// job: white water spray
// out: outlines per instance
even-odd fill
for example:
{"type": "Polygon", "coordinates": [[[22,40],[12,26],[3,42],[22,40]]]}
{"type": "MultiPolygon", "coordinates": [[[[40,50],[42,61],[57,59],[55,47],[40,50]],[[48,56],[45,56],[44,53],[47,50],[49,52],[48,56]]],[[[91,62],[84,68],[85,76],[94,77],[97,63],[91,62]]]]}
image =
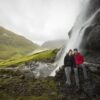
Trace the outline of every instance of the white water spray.
{"type": "MultiPolygon", "coordinates": [[[[67,51],[70,49],[78,48],[78,50],[81,43],[84,33],[85,29],[89,26],[90,26],[93,20],[97,14],[99,11],[100,13],[100,9],[99,9],[93,14],[92,15],[92,16],[87,19],[85,19],[85,14],[86,16],[87,7],[84,11],[83,16],[81,15],[82,16],[78,16],[80,17],[75,24],[74,28],[73,28],[71,37],[69,41],[68,42],[68,43],[63,51],[63,53],[59,61],[58,61],[54,64],[57,66],[55,70],[52,72],[50,76],[55,76],[57,70],[59,70],[59,68],[63,65],[63,61],[67,51]]],[[[87,5],[88,7],[88,4],[87,5]]]]}

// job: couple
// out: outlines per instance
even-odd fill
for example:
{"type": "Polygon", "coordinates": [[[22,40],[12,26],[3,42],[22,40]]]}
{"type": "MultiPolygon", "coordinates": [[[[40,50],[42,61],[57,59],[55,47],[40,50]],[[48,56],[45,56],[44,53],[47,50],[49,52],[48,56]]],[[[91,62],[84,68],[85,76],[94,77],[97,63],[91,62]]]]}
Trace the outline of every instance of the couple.
{"type": "Polygon", "coordinates": [[[79,80],[79,76],[78,69],[81,68],[82,68],[84,76],[84,79],[88,80],[86,79],[88,79],[87,74],[87,72],[85,66],[83,65],[84,59],[85,58],[81,55],[82,54],[78,52],[78,49],[76,49],[72,50],[74,51],[70,50],[69,51],[65,57],[64,59],[65,73],[67,79],[66,82],[67,85],[71,85],[71,78],[70,80],[71,72],[72,68],[74,71],[75,79],[77,88],[78,87],[80,87],[79,80]]]}

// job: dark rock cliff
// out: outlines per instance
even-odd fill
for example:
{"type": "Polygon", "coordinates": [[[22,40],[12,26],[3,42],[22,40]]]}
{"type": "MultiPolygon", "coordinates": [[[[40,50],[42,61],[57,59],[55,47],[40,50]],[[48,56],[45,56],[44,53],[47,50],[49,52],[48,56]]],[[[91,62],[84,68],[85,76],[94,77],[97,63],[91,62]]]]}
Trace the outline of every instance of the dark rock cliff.
{"type": "MultiPolygon", "coordinates": [[[[87,28],[85,29],[84,33],[80,46],[80,47],[83,51],[87,57],[85,58],[88,60],[90,61],[88,62],[99,63],[100,63],[100,51],[99,53],[100,49],[100,0],[90,0],[90,1],[87,8],[86,12],[83,14],[85,14],[84,16],[86,20],[85,21],[86,21],[90,18],[95,14],[95,16],[92,20],[90,24],[86,27],[88,28],[85,27],[87,26],[82,26],[80,32],[81,33],[82,33],[81,30],[82,31],[84,27],[87,28]],[[88,59],[92,58],[91,59],[91,60],[88,59]]],[[[74,29],[75,26],[76,28],[77,23],[79,23],[77,20],[80,19],[81,14],[80,17],[79,15],[77,19],[76,18],[76,22],[73,27],[69,33],[69,36],[70,38],[72,34],[72,30],[74,29]]],[[[84,20],[82,21],[84,22],[84,20]]]]}

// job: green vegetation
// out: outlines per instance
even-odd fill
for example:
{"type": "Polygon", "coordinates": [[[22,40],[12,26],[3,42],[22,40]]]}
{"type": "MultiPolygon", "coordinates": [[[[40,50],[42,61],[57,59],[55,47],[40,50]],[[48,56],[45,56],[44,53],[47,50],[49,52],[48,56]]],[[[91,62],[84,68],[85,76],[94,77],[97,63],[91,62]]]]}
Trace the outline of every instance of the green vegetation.
{"type": "Polygon", "coordinates": [[[25,79],[21,79],[18,77],[13,77],[15,78],[0,79],[0,100],[52,100],[52,98],[55,99],[53,98],[57,98],[57,84],[54,79],[54,78],[49,77],[47,78],[42,78],[36,79],[34,78],[29,80],[25,79]]]}
{"type": "MultiPolygon", "coordinates": [[[[0,100],[52,100],[52,98],[57,98],[57,83],[56,83],[54,78],[51,77],[43,78],[36,79],[35,77],[29,78],[29,79],[25,77],[25,75],[18,70],[16,71],[11,70],[7,70],[1,69],[0,71],[0,75],[5,75],[8,77],[4,78],[0,78],[0,100]]],[[[44,51],[40,53],[37,53],[32,55],[21,57],[19,57],[15,59],[13,58],[14,59],[4,60],[0,61],[0,67],[14,66],[18,66],[16,65],[23,63],[27,63],[31,61],[36,61],[40,60],[38,61],[45,60],[43,61],[47,60],[46,61],[50,60],[51,61],[55,57],[58,50],[47,50],[49,51],[44,51]]]]}
{"type": "MultiPolygon", "coordinates": [[[[18,70],[10,70],[0,69],[0,100],[52,100],[52,98],[57,98],[57,83],[56,83],[54,78],[51,77],[43,78],[36,79],[34,76],[28,79],[25,75],[25,74],[21,72],[18,70]]],[[[36,44],[34,44],[30,41],[21,36],[19,36],[1,27],[0,28],[0,68],[5,67],[16,67],[21,64],[26,64],[32,61],[52,62],[53,62],[56,55],[58,51],[57,49],[53,50],[51,50],[43,51],[43,52],[30,55],[26,55],[31,52],[38,47],[36,44]]]]}
{"type": "Polygon", "coordinates": [[[31,61],[43,60],[48,59],[52,59],[56,56],[57,50],[49,50],[47,51],[43,51],[45,52],[38,53],[31,55],[20,57],[7,60],[4,60],[0,61],[0,67],[4,67],[13,66],[17,66],[18,64],[25,63],[31,61]]]}
{"type": "Polygon", "coordinates": [[[0,27],[0,60],[12,58],[13,57],[14,58],[15,57],[19,57],[27,54],[31,52],[35,49],[39,47],[39,46],[33,43],[27,39],[22,36],[15,34],[15,33],[8,30],[2,27],[0,27]]]}

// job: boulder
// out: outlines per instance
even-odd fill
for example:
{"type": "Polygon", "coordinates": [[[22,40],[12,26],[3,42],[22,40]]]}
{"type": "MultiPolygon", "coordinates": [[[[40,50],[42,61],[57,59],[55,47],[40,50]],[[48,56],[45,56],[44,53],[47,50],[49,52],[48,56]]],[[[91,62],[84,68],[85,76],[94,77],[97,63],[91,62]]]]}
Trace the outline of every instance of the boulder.
{"type": "Polygon", "coordinates": [[[89,34],[87,40],[87,45],[89,48],[90,49],[95,51],[99,51],[100,49],[100,25],[99,25],[95,27],[94,27],[90,33],[89,34]]]}

